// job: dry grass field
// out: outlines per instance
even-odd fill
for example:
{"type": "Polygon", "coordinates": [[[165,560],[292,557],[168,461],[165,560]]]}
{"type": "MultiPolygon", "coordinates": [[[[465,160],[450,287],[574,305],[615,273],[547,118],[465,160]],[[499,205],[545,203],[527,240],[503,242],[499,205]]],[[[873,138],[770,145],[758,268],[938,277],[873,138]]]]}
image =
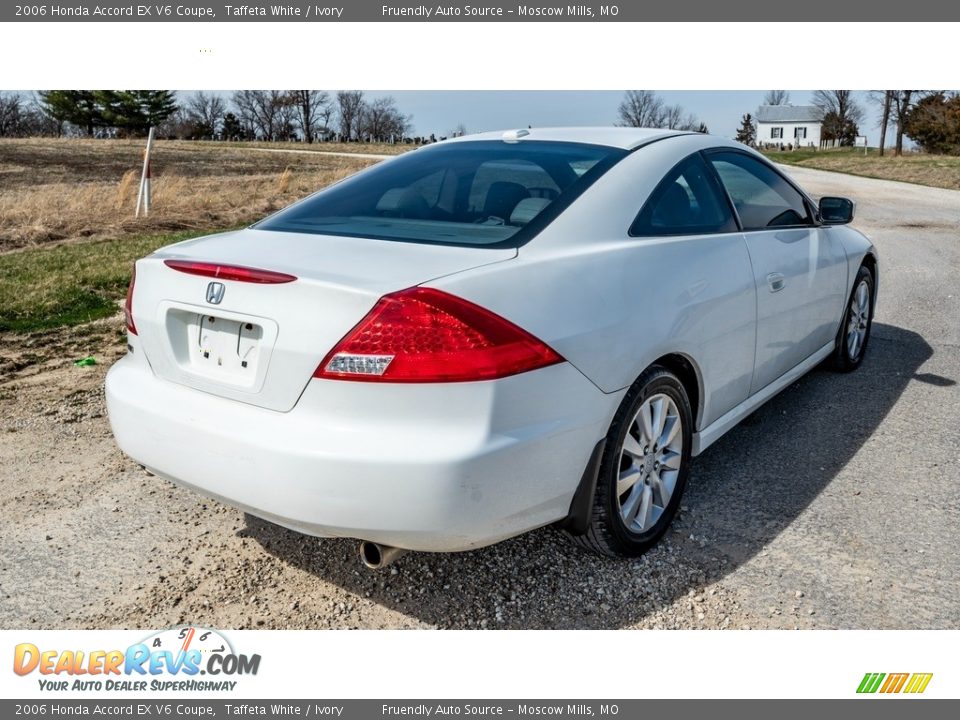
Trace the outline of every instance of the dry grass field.
{"type": "Polygon", "coordinates": [[[960,189],[960,157],[917,153],[908,153],[900,157],[894,157],[891,150],[883,157],[877,156],[875,148],[870,148],[866,155],[859,149],[843,149],[819,151],[811,150],[801,150],[790,152],[767,152],[767,156],[775,162],[872,178],[891,180],[948,189],[960,189]]]}
{"type": "MultiPolygon", "coordinates": [[[[0,140],[0,252],[57,241],[88,237],[120,237],[132,234],[155,233],[189,230],[208,231],[245,224],[371,164],[375,160],[326,154],[332,152],[355,153],[383,153],[383,146],[324,144],[313,148],[324,152],[274,152],[288,147],[277,143],[229,144],[203,142],[157,141],[153,155],[153,200],[150,219],[133,218],[142,160],[143,141],[33,139],[29,140],[0,140]]],[[[288,149],[304,150],[307,146],[292,143],[288,149]]],[[[403,146],[387,148],[399,152],[403,146]]]]}
{"type": "Polygon", "coordinates": [[[349,155],[399,152],[410,146],[316,145],[265,143],[240,144],[158,141],[153,156],[153,200],[149,219],[133,217],[142,160],[143,141],[33,139],[29,140],[0,140],[0,332],[31,333],[80,324],[116,314],[129,278],[132,261],[162,246],[186,237],[238,227],[258,219],[306,195],[374,163],[374,159],[349,155]]]}

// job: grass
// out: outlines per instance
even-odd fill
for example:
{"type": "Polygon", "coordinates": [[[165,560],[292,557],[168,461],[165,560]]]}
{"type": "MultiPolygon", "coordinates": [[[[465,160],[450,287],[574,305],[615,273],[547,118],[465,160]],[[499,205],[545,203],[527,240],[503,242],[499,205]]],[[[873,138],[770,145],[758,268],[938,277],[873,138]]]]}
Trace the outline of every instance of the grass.
{"type": "Polygon", "coordinates": [[[0,140],[0,332],[26,333],[77,325],[117,314],[125,293],[133,261],[167,244],[209,232],[243,226],[377,161],[371,159],[335,156],[323,153],[395,154],[412,148],[405,145],[265,143],[231,143],[159,141],[154,145],[152,206],[149,218],[133,217],[142,160],[143,140],[36,139],[0,140]],[[265,149],[313,150],[315,154],[261,152],[265,149]]]}
{"type": "Polygon", "coordinates": [[[22,333],[81,324],[116,314],[124,297],[134,260],[170,243],[196,236],[197,231],[173,234],[135,235],[123,238],[87,241],[19,251],[0,255],[0,331],[22,333]]]}
{"type": "MultiPolygon", "coordinates": [[[[308,194],[376,162],[369,159],[316,154],[260,152],[261,147],[278,148],[287,144],[271,143],[236,144],[207,142],[157,141],[152,159],[153,190],[150,218],[133,218],[142,160],[143,141],[56,139],[42,139],[0,140],[0,252],[69,239],[88,237],[111,238],[186,230],[208,231],[252,222],[308,194]]],[[[345,144],[351,153],[371,150],[371,145],[345,144]]],[[[333,149],[332,143],[313,148],[333,149]]],[[[310,146],[290,143],[300,149],[310,146]]]]}
{"type": "Polygon", "coordinates": [[[826,150],[803,149],[794,151],[773,151],[764,153],[774,162],[868,177],[906,182],[934,187],[950,189],[960,189],[960,157],[917,153],[908,153],[898,157],[893,156],[890,150],[881,158],[875,148],[869,148],[865,156],[863,149],[843,148],[826,150]]]}
{"type": "Polygon", "coordinates": [[[322,152],[394,154],[411,147],[360,144],[234,143],[159,141],[154,145],[152,206],[149,218],[133,218],[142,160],[143,141],[36,138],[20,140],[0,139],[0,332],[27,333],[82,324],[117,314],[126,290],[133,261],[169,243],[210,232],[244,226],[304,196],[376,162],[372,159],[334,156],[322,152]],[[315,154],[260,152],[264,148],[322,151],[315,154]]]}

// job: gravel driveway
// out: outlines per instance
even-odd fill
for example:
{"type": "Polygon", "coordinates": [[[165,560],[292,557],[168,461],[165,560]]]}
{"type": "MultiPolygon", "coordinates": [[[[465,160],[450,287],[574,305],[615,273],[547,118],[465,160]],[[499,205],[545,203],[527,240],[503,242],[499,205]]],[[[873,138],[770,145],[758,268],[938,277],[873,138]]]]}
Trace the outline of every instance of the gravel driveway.
{"type": "Polygon", "coordinates": [[[871,345],[862,369],[848,376],[817,370],[774,399],[696,460],[676,528],[658,548],[632,563],[603,559],[579,551],[549,528],[473,553],[444,556],[412,554],[379,574],[362,569],[353,542],[309,538],[268,525],[145,474],[113,448],[100,391],[106,367],[123,352],[119,319],[24,338],[0,337],[0,503],[4,509],[0,539],[0,628],[160,627],[189,622],[223,628],[431,627],[462,628],[959,628],[960,538],[960,293],[960,193],[790,167],[789,172],[814,194],[846,194],[858,200],[857,225],[872,236],[881,253],[880,301],[871,345]],[[69,360],[94,353],[100,362],[94,367],[74,368],[69,360]]]}

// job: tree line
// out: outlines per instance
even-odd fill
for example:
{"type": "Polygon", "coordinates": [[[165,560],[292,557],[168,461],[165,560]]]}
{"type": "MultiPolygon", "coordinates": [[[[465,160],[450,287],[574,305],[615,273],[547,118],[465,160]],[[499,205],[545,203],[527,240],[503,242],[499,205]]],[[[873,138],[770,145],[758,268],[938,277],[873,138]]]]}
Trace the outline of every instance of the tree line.
{"type": "Polygon", "coordinates": [[[183,139],[254,140],[299,140],[309,143],[322,140],[369,141],[377,142],[411,140],[412,116],[401,111],[393,97],[368,98],[362,91],[282,90],[239,90],[226,97],[213,93],[198,92],[179,98],[174,91],[141,91],[52,90],[39,92],[32,96],[20,93],[0,93],[0,137],[56,136],[121,137],[140,137],[154,126],[159,137],[183,139]]]}
{"type": "Polygon", "coordinates": [[[708,133],[708,127],[693,114],[688,112],[680,104],[668,104],[652,90],[627,90],[618,108],[617,125],[625,127],[637,127],[661,129],[672,129],[708,133]]]}
{"type": "MultiPolygon", "coordinates": [[[[880,132],[878,155],[885,155],[888,133],[893,133],[893,151],[895,156],[903,155],[904,137],[915,142],[922,151],[937,154],[960,155],[960,94],[953,92],[925,90],[875,90],[867,93],[867,100],[878,107],[880,114],[878,125],[880,132]]],[[[822,115],[821,140],[836,141],[839,146],[852,146],[860,132],[859,126],[865,118],[865,109],[850,90],[815,90],[812,97],[812,104],[819,108],[822,115]]],[[[736,140],[753,147],[757,141],[755,120],[749,112],[742,117],[736,140]]],[[[764,97],[764,105],[788,105],[791,97],[786,90],[770,90],[764,97]]]]}
{"type": "MultiPolygon", "coordinates": [[[[392,96],[369,98],[361,91],[283,90],[239,90],[227,97],[214,93],[199,92],[180,97],[171,90],[50,90],[32,94],[0,92],[0,137],[61,136],[142,136],[153,126],[160,137],[186,139],[341,141],[431,141],[437,138],[409,138],[413,116],[403,113],[392,96]]],[[[880,115],[879,155],[884,155],[889,132],[893,134],[893,154],[902,155],[905,136],[929,153],[960,155],[960,93],[925,90],[878,90],[867,93],[867,101],[877,105],[880,115]]],[[[626,91],[618,108],[617,125],[709,132],[705,124],[678,104],[668,104],[652,90],[626,91]]],[[[853,145],[866,115],[864,107],[851,90],[815,90],[810,101],[822,111],[821,138],[845,146],[853,145]]],[[[744,114],[735,139],[751,146],[756,144],[756,126],[752,114],[744,114]]],[[[764,105],[782,105],[790,103],[790,93],[783,90],[770,90],[764,96],[764,105]]]]}

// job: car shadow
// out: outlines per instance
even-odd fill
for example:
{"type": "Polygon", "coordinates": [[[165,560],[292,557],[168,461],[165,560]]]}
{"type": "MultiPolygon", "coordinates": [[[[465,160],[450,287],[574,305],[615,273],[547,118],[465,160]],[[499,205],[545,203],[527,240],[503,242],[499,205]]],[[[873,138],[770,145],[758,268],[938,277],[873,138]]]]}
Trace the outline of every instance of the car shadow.
{"type": "Polygon", "coordinates": [[[665,540],[641,558],[625,561],[602,558],[576,548],[560,532],[548,527],[475,552],[451,554],[408,554],[381,572],[366,571],[358,561],[355,541],[309,538],[249,516],[241,534],[257,540],[268,553],[369,600],[431,626],[446,628],[558,629],[623,627],[634,624],[683,595],[725,576],[760,552],[824,490],[881,423],[912,379],[943,387],[955,384],[952,379],[916,373],[934,353],[920,334],[898,327],[875,323],[867,356],[859,371],[842,375],[820,367],[780,393],[699,457],[693,465],[681,513],[665,540]]]}

